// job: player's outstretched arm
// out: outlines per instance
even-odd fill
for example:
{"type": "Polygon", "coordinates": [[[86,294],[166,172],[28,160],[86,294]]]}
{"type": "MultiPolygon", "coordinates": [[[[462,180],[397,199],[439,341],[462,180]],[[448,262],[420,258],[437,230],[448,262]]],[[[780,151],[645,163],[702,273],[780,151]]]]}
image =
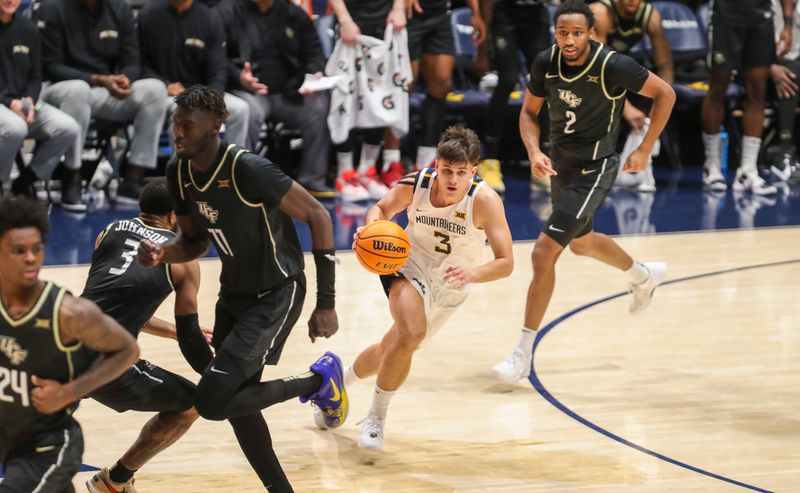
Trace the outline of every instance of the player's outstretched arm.
{"type": "Polygon", "coordinates": [[[205,230],[194,222],[190,215],[178,215],[177,220],[180,230],[174,239],[162,245],[158,245],[148,240],[142,240],[139,245],[138,252],[138,260],[144,267],[152,267],[161,263],[184,263],[196,259],[205,254],[210,245],[210,240],[205,230]]]}
{"type": "Polygon", "coordinates": [[[310,227],[312,240],[312,253],[315,261],[317,282],[317,304],[309,320],[309,337],[313,344],[317,337],[330,337],[338,331],[338,319],[335,309],[335,269],[336,261],[331,218],[327,210],[298,183],[294,182],[280,200],[279,207],[283,212],[294,218],[307,223],[310,227]]]}
{"type": "Polygon", "coordinates": [[[639,147],[629,156],[624,166],[624,171],[637,172],[644,170],[653,147],[667,123],[672,111],[676,97],[673,88],[662,79],[650,72],[639,94],[649,97],[654,100],[651,115],[650,127],[639,147]]]}
{"type": "Polygon", "coordinates": [[[489,187],[483,186],[475,199],[473,210],[475,226],[484,230],[494,255],[494,259],[482,265],[471,268],[465,268],[458,266],[452,266],[447,269],[444,276],[444,280],[454,287],[460,288],[469,283],[476,283],[489,282],[509,276],[513,270],[513,263],[512,238],[506,218],[502,200],[496,192],[489,187]]]}
{"type": "Polygon", "coordinates": [[[94,390],[118,377],[139,358],[139,349],[134,338],[112,318],[106,315],[92,302],[83,298],[66,295],[62,301],[59,318],[58,342],[67,349],[78,342],[82,342],[88,348],[100,353],[100,357],[93,363],[89,369],[70,382],[62,383],[33,376],[32,381],[36,387],[31,393],[32,400],[38,411],[47,414],[52,413],[87,395],[94,390]]]}

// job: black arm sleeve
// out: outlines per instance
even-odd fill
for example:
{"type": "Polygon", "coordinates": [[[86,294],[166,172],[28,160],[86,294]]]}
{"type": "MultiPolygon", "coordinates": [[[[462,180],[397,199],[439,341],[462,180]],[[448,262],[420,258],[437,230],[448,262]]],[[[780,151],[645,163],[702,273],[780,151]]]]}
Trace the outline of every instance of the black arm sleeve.
{"type": "Polygon", "coordinates": [[[606,65],[604,77],[607,90],[610,89],[616,94],[620,90],[613,90],[619,88],[638,93],[641,89],[649,76],[649,71],[627,55],[616,53],[611,56],[606,65]]]}
{"type": "Polygon", "coordinates": [[[530,79],[527,86],[528,90],[535,96],[540,97],[546,97],[545,86],[545,75],[549,66],[551,53],[549,49],[539,53],[532,64],[530,70],[530,79]]]}
{"type": "Polygon", "coordinates": [[[176,215],[189,215],[189,210],[185,202],[181,197],[180,187],[178,181],[178,161],[176,157],[173,157],[169,162],[166,167],[165,173],[169,192],[173,199],[175,204],[175,211],[176,215]]]}
{"type": "Polygon", "coordinates": [[[261,203],[268,207],[272,207],[278,205],[293,183],[292,179],[285,175],[279,167],[267,159],[251,153],[241,155],[236,165],[234,179],[239,190],[246,199],[254,203],[261,203]]]}
{"type": "Polygon", "coordinates": [[[195,371],[202,375],[206,368],[213,358],[213,355],[200,328],[197,314],[189,315],[175,315],[176,334],[179,347],[186,360],[195,371]]]}

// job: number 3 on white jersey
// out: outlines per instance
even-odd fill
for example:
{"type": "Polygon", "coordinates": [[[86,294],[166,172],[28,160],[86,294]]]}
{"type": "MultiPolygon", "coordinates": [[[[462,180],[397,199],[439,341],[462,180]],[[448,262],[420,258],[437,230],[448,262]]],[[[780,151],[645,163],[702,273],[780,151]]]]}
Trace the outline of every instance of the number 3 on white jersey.
{"type": "Polygon", "coordinates": [[[564,128],[564,134],[571,134],[575,132],[575,129],[571,127],[576,121],[576,115],[573,111],[567,110],[565,113],[567,118],[567,122],[564,128]]]}

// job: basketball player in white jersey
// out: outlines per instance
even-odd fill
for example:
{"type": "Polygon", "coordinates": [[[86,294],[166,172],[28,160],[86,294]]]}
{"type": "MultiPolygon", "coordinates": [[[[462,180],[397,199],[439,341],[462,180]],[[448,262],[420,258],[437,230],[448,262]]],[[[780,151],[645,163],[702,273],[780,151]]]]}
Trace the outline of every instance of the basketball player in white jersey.
{"type": "MultiPolygon", "coordinates": [[[[389,302],[393,325],[380,341],[363,350],[345,373],[345,381],[350,383],[377,374],[377,378],[372,405],[363,424],[358,444],[360,448],[382,450],[383,432],[389,402],[408,375],[413,354],[426,338],[431,337],[466,299],[470,283],[488,282],[509,276],[513,268],[512,241],[502,201],[495,191],[476,175],[476,166],[480,156],[480,141],[474,132],[465,128],[451,127],[445,131],[438,145],[435,166],[404,177],[367,213],[366,224],[379,220],[390,219],[403,210],[407,210],[409,221],[406,229],[411,247],[410,258],[398,273],[381,277],[389,302]],[[487,263],[484,259],[484,248],[487,237],[495,258],[487,263]]],[[[314,420],[324,427],[317,410],[314,420]]]]}

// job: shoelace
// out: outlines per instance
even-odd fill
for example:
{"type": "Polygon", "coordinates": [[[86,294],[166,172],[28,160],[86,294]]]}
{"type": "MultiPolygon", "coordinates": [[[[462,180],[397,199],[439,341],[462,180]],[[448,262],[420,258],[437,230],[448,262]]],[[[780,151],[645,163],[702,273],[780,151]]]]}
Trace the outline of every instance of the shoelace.
{"type": "Polygon", "coordinates": [[[377,436],[382,429],[384,425],[385,419],[377,416],[369,415],[356,423],[356,426],[360,426],[363,422],[365,424],[365,428],[368,432],[370,436],[377,436]]]}

